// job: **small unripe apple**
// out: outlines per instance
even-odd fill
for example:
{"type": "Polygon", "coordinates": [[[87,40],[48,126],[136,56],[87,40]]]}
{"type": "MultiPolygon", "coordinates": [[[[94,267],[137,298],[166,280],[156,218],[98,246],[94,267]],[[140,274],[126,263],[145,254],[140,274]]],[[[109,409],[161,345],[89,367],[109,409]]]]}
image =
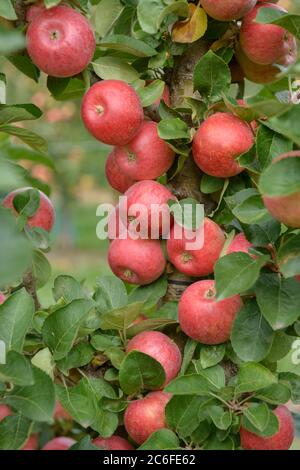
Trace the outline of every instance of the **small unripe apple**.
{"type": "Polygon", "coordinates": [[[56,401],[54,412],[54,419],[57,420],[69,421],[73,421],[73,419],[72,417],[67,410],[65,410],[59,401],[56,401]]]}
{"type": "Polygon", "coordinates": [[[115,151],[114,149],[107,158],[105,167],[106,177],[111,187],[120,193],[124,193],[131,186],[136,182],[126,175],[120,168],[116,162],[115,151]]]}
{"type": "Polygon", "coordinates": [[[204,344],[215,345],[223,343],[229,340],[234,320],[242,305],[241,297],[237,295],[217,302],[216,297],[215,284],[213,280],[203,280],[193,284],[186,289],[181,298],[179,304],[179,322],[182,329],[187,336],[204,344]]]}
{"type": "Polygon", "coordinates": [[[99,437],[93,440],[93,444],[98,447],[105,450],[134,450],[134,447],[125,439],[119,436],[114,435],[109,438],[105,438],[99,437]]]}
{"type": "MultiPolygon", "coordinates": [[[[55,211],[52,203],[50,200],[43,192],[39,191],[40,199],[40,203],[39,207],[36,212],[32,217],[28,218],[28,225],[31,227],[36,227],[44,229],[46,231],[50,232],[54,225],[55,221],[55,211]]],[[[17,213],[13,205],[13,201],[16,196],[32,188],[23,188],[13,191],[6,196],[2,202],[3,206],[11,209],[16,215],[17,213]]]]}
{"type": "Polygon", "coordinates": [[[156,179],[163,174],[170,168],[174,161],[175,156],[174,152],[165,141],[159,137],[157,129],[157,123],[152,121],[144,121],[142,126],[132,141],[123,147],[115,147],[115,153],[116,163],[124,174],[136,181],[156,179]]]}
{"type": "Polygon", "coordinates": [[[247,14],[256,4],[257,0],[223,0],[222,2],[214,0],[202,0],[201,5],[208,14],[208,15],[217,20],[222,21],[230,21],[237,20],[241,18],[247,14]]]}
{"type": "Polygon", "coordinates": [[[167,427],[165,416],[165,407],[171,398],[171,394],[160,391],[151,392],[142,399],[137,400],[130,403],[126,410],[124,418],[124,422],[126,430],[129,435],[133,440],[135,442],[140,445],[148,439],[152,433],[161,429],[167,427]]]}
{"type": "Polygon", "coordinates": [[[279,68],[273,65],[263,65],[257,64],[253,62],[248,58],[239,45],[236,46],[235,56],[240,66],[243,71],[245,78],[255,83],[262,84],[269,83],[273,82],[277,80],[277,76],[280,72],[279,68]]]}
{"type": "Polygon", "coordinates": [[[4,294],[0,292],[0,305],[4,303],[6,299],[5,295],[4,294]]]}
{"type": "Polygon", "coordinates": [[[26,21],[29,23],[33,21],[39,14],[45,10],[45,7],[43,3],[42,2],[38,2],[28,7],[26,14],[26,21]]]}
{"type": "Polygon", "coordinates": [[[41,449],[46,451],[55,450],[67,450],[75,444],[77,443],[74,439],[67,437],[56,437],[48,442],[47,444],[41,449]]]}
{"type": "Polygon", "coordinates": [[[39,446],[39,438],[38,434],[32,434],[28,439],[27,441],[21,450],[30,451],[38,450],[39,446]]]}
{"type": "Polygon", "coordinates": [[[253,248],[253,244],[250,243],[246,238],[244,233],[238,233],[233,239],[229,245],[226,251],[227,255],[232,253],[239,252],[243,252],[249,254],[249,248],[253,248]]]}
{"type": "Polygon", "coordinates": [[[78,74],[83,71],[92,59],[95,49],[95,41],[94,34],[86,18],[78,12],[71,8],[65,5],[60,5],[40,12],[30,23],[27,32],[27,47],[28,53],[35,65],[41,70],[47,74],[56,77],[70,77],[78,74]]]}
{"type": "Polygon", "coordinates": [[[225,236],[221,228],[213,221],[205,217],[204,222],[204,227],[200,227],[195,233],[195,235],[192,239],[193,231],[187,230],[182,232],[182,235],[178,240],[175,236],[178,226],[176,222],[171,230],[169,239],[167,241],[167,250],[168,256],[172,264],[181,272],[189,276],[200,277],[209,275],[213,272],[215,264],[218,260],[225,242],[225,236]],[[196,234],[203,230],[203,243],[200,248],[188,247],[188,244],[196,240],[196,234]]]}
{"type": "MultiPolygon", "coordinates": [[[[283,196],[271,196],[263,195],[263,201],[266,207],[273,217],[282,223],[290,227],[296,228],[300,228],[300,190],[292,194],[283,196]]],[[[294,151],[281,155],[273,160],[272,165],[278,161],[288,158],[300,158],[300,151],[294,151]]]]}
{"type": "Polygon", "coordinates": [[[96,83],[91,87],[85,95],[82,102],[81,113],[82,119],[85,126],[94,137],[104,143],[111,145],[122,146],[128,144],[135,136],[139,130],[143,122],[144,117],[141,102],[135,90],[125,82],[118,80],[106,80],[96,83]]]}
{"type": "Polygon", "coordinates": [[[181,353],[176,343],[171,340],[167,335],[157,331],[145,331],[140,333],[130,340],[127,346],[126,351],[127,353],[133,350],[139,351],[150,356],[159,362],[162,366],[166,375],[166,379],[163,386],[165,386],[174,378],[175,378],[179,371],[181,366],[182,358],[181,353]]]}
{"type": "Polygon", "coordinates": [[[131,284],[144,285],[152,283],[162,275],[165,269],[166,262],[162,248],[159,240],[143,239],[139,239],[135,240],[129,238],[125,239],[114,239],[110,245],[108,253],[108,262],[114,274],[121,279],[131,284]]]}
{"type": "Polygon", "coordinates": [[[292,414],[286,406],[280,404],[273,412],[277,417],[279,421],[279,429],[275,435],[268,437],[262,437],[255,434],[243,428],[240,429],[241,447],[246,450],[288,450],[291,446],[293,442],[294,438],[294,422],[292,414]]]}
{"type": "Polygon", "coordinates": [[[219,112],[212,115],[201,124],[194,137],[193,142],[193,155],[195,162],[203,172],[211,176],[226,178],[237,175],[244,170],[237,162],[236,158],[250,149],[254,143],[254,136],[249,124],[232,114],[219,112]]]}
{"type": "Polygon", "coordinates": [[[297,55],[297,46],[295,37],[285,29],[277,25],[256,23],[255,19],[261,8],[270,8],[288,13],[284,9],[271,3],[258,4],[250,13],[244,17],[240,33],[240,43],[244,52],[252,62],[263,65],[276,64],[287,66],[292,64],[296,61],[297,55]]]}

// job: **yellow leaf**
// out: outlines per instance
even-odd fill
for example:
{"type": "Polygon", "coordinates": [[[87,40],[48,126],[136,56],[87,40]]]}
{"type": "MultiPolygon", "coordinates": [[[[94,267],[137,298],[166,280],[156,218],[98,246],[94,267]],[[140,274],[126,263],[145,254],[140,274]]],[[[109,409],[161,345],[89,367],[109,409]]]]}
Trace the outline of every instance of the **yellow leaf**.
{"type": "Polygon", "coordinates": [[[204,35],[207,29],[207,14],[199,5],[189,4],[189,18],[183,21],[179,21],[174,24],[172,31],[172,38],[174,42],[183,43],[191,43],[196,41],[204,35]]]}

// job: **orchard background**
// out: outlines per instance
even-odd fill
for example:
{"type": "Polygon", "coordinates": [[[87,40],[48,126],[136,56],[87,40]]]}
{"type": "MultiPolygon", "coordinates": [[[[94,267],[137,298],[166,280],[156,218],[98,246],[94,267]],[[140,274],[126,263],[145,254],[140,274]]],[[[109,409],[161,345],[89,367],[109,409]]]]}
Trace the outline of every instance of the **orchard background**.
{"type": "MultiPolygon", "coordinates": [[[[39,189],[50,197],[55,207],[56,223],[50,232],[25,226],[41,204],[38,193],[31,190],[14,205],[21,214],[17,219],[6,209],[0,208],[0,289],[6,299],[0,308],[0,340],[5,343],[6,364],[0,364],[0,449],[42,448],[56,437],[68,438],[53,443],[64,449],[74,445],[79,449],[114,448],[174,449],[179,448],[212,449],[240,449],[240,427],[258,437],[259,445],[288,448],[292,436],[290,416],[285,414],[278,420],[273,410],[286,404],[294,413],[295,424],[300,396],[300,365],[292,362],[292,346],[300,334],[300,286],[294,276],[300,275],[300,222],[284,225],[270,215],[263,203],[262,195],[285,197],[294,193],[298,204],[300,190],[298,157],[285,159],[271,168],[272,159],[300,147],[298,62],[296,56],[278,66],[268,63],[267,84],[254,83],[243,76],[256,81],[261,65],[256,64],[251,73],[241,58],[239,39],[240,22],[221,22],[208,18],[198,2],[163,0],[105,0],[43,1],[49,9],[61,3],[73,8],[89,19],[97,44],[94,57],[81,73],[71,78],[50,78],[33,64],[26,51],[25,39],[29,21],[28,12],[34,1],[4,0],[0,6],[0,176],[1,199],[17,188],[30,187],[39,189]],[[92,84],[109,79],[125,80],[137,91],[147,119],[158,122],[159,135],[175,152],[174,164],[156,179],[180,199],[204,203],[207,215],[219,225],[226,234],[226,241],[215,268],[204,278],[215,281],[219,300],[241,295],[244,305],[235,316],[230,337],[216,345],[195,340],[185,335],[178,324],[178,302],[186,288],[199,280],[203,275],[187,276],[168,261],[165,272],[160,278],[145,286],[135,287],[114,277],[107,262],[108,241],[100,241],[96,236],[96,207],[103,202],[117,203],[118,193],[108,184],[105,173],[105,161],[112,149],[90,135],[83,125],[80,113],[82,98],[92,84]],[[244,171],[233,177],[217,177],[202,173],[192,160],[191,143],[201,122],[220,112],[236,116],[253,126],[245,125],[252,140],[250,147],[235,155],[244,171]],[[163,346],[172,359],[151,355],[139,343],[128,351],[128,341],[142,332],[159,330],[173,341],[163,346]],[[159,393],[142,402],[137,421],[124,427],[124,413],[130,403],[137,404],[151,391],[163,389],[171,362],[176,363],[174,344],[178,345],[183,359],[165,390],[173,396],[159,393]],[[225,255],[235,236],[242,231],[250,243],[243,247],[244,253],[225,255]],[[166,82],[172,95],[159,104],[166,82]],[[153,412],[156,426],[145,418],[149,410],[153,412]],[[117,435],[127,440],[109,439],[117,435]],[[244,71],[238,68],[236,54],[244,71]]],[[[259,22],[277,21],[300,39],[300,1],[278,1],[290,14],[282,18],[272,11],[261,10],[259,22]]],[[[286,202],[283,206],[285,215],[293,214],[286,202]]],[[[292,448],[300,448],[296,437],[292,448]]]]}

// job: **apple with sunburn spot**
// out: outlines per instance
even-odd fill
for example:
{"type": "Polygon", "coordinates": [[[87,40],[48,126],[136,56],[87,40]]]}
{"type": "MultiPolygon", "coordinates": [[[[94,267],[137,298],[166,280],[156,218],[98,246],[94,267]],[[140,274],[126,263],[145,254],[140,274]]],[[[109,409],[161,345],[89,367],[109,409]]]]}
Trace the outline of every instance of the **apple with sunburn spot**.
{"type": "Polygon", "coordinates": [[[83,122],[88,131],[98,140],[109,145],[122,146],[128,144],[135,136],[138,132],[144,120],[143,110],[140,99],[136,92],[130,85],[123,81],[119,80],[104,80],[94,84],[86,93],[83,99],[81,109],[81,114],[83,122]]]}
{"type": "Polygon", "coordinates": [[[85,69],[93,57],[96,45],[93,30],[85,17],[70,7],[65,5],[60,5],[43,11],[36,15],[29,25],[26,36],[27,42],[27,51],[33,62],[37,67],[48,75],[61,78],[77,75],[85,69]]]}
{"type": "Polygon", "coordinates": [[[201,124],[194,137],[192,148],[195,162],[202,171],[211,176],[226,178],[237,175],[244,170],[237,162],[236,158],[250,149],[254,143],[254,136],[249,124],[232,114],[219,112],[212,115],[201,124]]]}
{"type": "Polygon", "coordinates": [[[125,439],[119,436],[115,435],[114,435],[109,438],[105,438],[99,437],[96,438],[92,441],[94,445],[104,450],[134,450],[134,447],[125,439]]]}
{"type": "Polygon", "coordinates": [[[111,187],[120,193],[124,193],[131,186],[136,182],[133,179],[127,176],[120,168],[116,162],[116,153],[114,149],[107,158],[105,167],[106,177],[111,187]]]}
{"type": "Polygon", "coordinates": [[[163,386],[166,386],[171,380],[175,378],[180,370],[182,359],[181,353],[177,345],[166,335],[157,331],[145,331],[140,333],[130,340],[126,348],[126,354],[133,350],[139,351],[152,357],[162,365],[166,375],[166,379],[163,386]]]}
{"type": "Polygon", "coordinates": [[[179,322],[181,327],[185,334],[191,338],[204,344],[211,345],[221,344],[229,340],[234,320],[242,306],[242,298],[238,295],[220,301],[216,300],[215,284],[213,280],[203,280],[193,284],[186,289],[181,298],[179,304],[179,322]]]}
{"type": "Polygon", "coordinates": [[[133,401],[129,404],[125,412],[124,419],[124,424],[127,432],[133,441],[140,445],[146,441],[150,436],[154,432],[167,427],[165,415],[165,408],[172,396],[171,394],[160,391],[148,393],[144,398],[133,401]]]}

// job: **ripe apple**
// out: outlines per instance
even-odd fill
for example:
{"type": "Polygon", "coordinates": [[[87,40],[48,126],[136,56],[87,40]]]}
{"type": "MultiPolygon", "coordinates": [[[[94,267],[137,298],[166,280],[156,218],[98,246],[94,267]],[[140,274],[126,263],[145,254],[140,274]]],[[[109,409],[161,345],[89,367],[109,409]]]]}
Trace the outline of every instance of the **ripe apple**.
{"type": "Polygon", "coordinates": [[[125,239],[114,239],[110,245],[108,253],[108,262],[114,274],[121,279],[131,284],[144,285],[152,283],[162,275],[165,269],[166,262],[162,248],[159,240],[143,239],[139,239],[135,240],[129,238],[125,239]]]}
{"type": "Polygon", "coordinates": [[[277,25],[257,23],[255,20],[258,13],[261,8],[270,8],[278,10],[282,12],[287,12],[284,9],[271,3],[265,3],[263,4],[257,4],[254,9],[245,16],[243,20],[240,32],[240,43],[244,52],[252,62],[263,65],[276,64],[287,66],[292,64],[296,61],[297,55],[297,46],[295,37],[285,29],[277,25]]]}
{"type": "Polygon", "coordinates": [[[149,180],[144,180],[136,183],[129,188],[124,195],[127,199],[127,212],[123,213],[122,208],[118,205],[115,212],[121,211],[121,219],[122,225],[130,230],[136,227],[140,227],[143,232],[144,227],[147,233],[151,234],[151,238],[158,238],[161,236],[165,236],[169,233],[172,222],[172,218],[167,204],[169,200],[176,200],[176,197],[163,185],[155,181],[149,180]]]}
{"type": "Polygon", "coordinates": [[[195,162],[203,172],[209,175],[217,177],[226,178],[237,175],[244,170],[236,161],[236,158],[250,149],[254,143],[254,136],[249,124],[232,114],[219,112],[212,115],[201,124],[194,137],[193,142],[193,154],[195,162]]]}
{"type": "Polygon", "coordinates": [[[41,449],[46,451],[57,450],[67,450],[75,444],[77,443],[74,439],[67,437],[56,437],[48,442],[47,444],[41,449]]]}
{"type": "Polygon", "coordinates": [[[113,437],[107,438],[97,437],[97,438],[93,440],[93,444],[102,449],[107,450],[134,450],[134,447],[125,439],[119,436],[115,435],[113,437]]]}
{"type": "Polygon", "coordinates": [[[72,417],[67,410],[65,410],[59,401],[56,401],[54,412],[54,419],[57,420],[69,421],[73,421],[73,419],[72,417]]]}
{"type": "Polygon", "coordinates": [[[29,23],[33,21],[39,14],[45,10],[45,6],[40,2],[38,2],[28,7],[26,14],[26,21],[29,23]]]}
{"type": "Polygon", "coordinates": [[[4,303],[6,299],[5,295],[0,292],[0,305],[4,303]]]}
{"type": "Polygon", "coordinates": [[[175,156],[174,152],[165,141],[160,138],[157,129],[157,123],[152,121],[144,121],[139,131],[130,143],[125,146],[115,148],[115,156],[116,162],[122,172],[133,180],[148,180],[155,179],[162,175],[170,168],[174,161],[175,156]]]}
{"type": "Polygon", "coordinates": [[[215,284],[213,280],[202,280],[191,285],[186,289],[181,298],[179,304],[179,322],[182,329],[187,336],[204,344],[213,345],[224,343],[229,340],[234,320],[242,305],[241,297],[238,295],[219,301],[216,300],[215,284]]]}
{"type": "Polygon", "coordinates": [[[277,76],[281,70],[279,68],[273,65],[260,65],[253,62],[248,58],[239,45],[236,46],[235,56],[237,60],[243,71],[245,77],[249,80],[256,83],[261,84],[269,83],[273,82],[277,80],[277,76]]]}
{"type": "Polygon", "coordinates": [[[294,422],[292,414],[286,406],[280,404],[273,412],[277,417],[279,421],[279,429],[277,433],[272,436],[268,437],[262,437],[250,432],[243,428],[240,429],[241,447],[246,450],[288,450],[292,444],[294,437],[294,422]]]}
{"type": "Polygon", "coordinates": [[[227,255],[232,253],[239,252],[243,252],[249,254],[248,250],[250,249],[248,248],[253,248],[253,244],[250,243],[246,238],[244,233],[238,233],[233,239],[229,245],[226,251],[227,255]]]}
{"type": "Polygon", "coordinates": [[[236,20],[241,18],[249,12],[256,4],[257,0],[223,0],[222,2],[214,0],[202,0],[201,5],[208,14],[208,15],[217,20],[222,21],[231,21],[236,20]]]}
{"type": "Polygon", "coordinates": [[[214,266],[220,255],[225,242],[225,236],[221,228],[213,221],[205,217],[204,222],[204,227],[200,227],[197,231],[203,230],[203,245],[198,249],[188,249],[186,245],[196,239],[196,234],[193,239],[187,238],[194,233],[189,230],[183,231],[180,239],[176,239],[175,235],[178,227],[176,222],[171,230],[169,239],[167,241],[167,250],[168,256],[173,265],[181,272],[189,276],[193,276],[197,277],[206,276],[212,273],[214,269],[214,266]]]}
{"type": "Polygon", "coordinates": [[[81,110],[81,114],[84,125],[93,136],[104,143],[111,145],[122,146],[128,144],[135,136],[139,130],[143,122],[144,117],[141,102],[135,90],[125,82],[118,80],[105,80],[96,83],[90,88],[83,98],[81,110]]]}
{"type": "Polygon", "coordinates": [[[35,65],[41,70],[47,74],[56,77],[71,77],[83,71],[92,59],[95,49],[95,41],[94,34],[86,18],[78,12],[71,8],[65,5],[60,5],[49,9],[46,9],[38,14],[30,23],[27,32],[27,47],[28,53],[35,65]]]}
{"type": "MultiPolygon", "coordinates": [[[[266,207],[273,217],[282,223],[290,227],[296,228],[300,228],[300,191],[284,196],[271,196],[263,195],[263,201],[266,207]]],[[[281,155],[273,160],[272,164],[280,160],[287,158],[300,158],[300,151],[293,151],[281,155]]]]}
{"type": "Polygon", "coordinates": [[[28,439],[27,441],[21,450],[30,451],[38,450],[39,446],[39,438],[38,434],[32,434],[28,439]]]}
{"type": "Polygon", "coordinates": [[[135,181],[126,175],[120,168],[116,162],[115,151],[114,149],[107,158],[105,167],[106,177],[111,187],[120,193],[124,193],[129,187],[135,183],[135,181]]]}
{"type": "Polygon", "coordinates": [[[171,398],[171,394],[160,391],[151,392],[141,399],[132,401],[127,408],[124,417],[124,423],[128,434],[136,443],[140,445],[148,439],[151,434],[160,429],[167,428],[165,416],[165,407],[171,398]]]}
{"type": "Polygon", "coordinates": [[[13,414],[11,410],[7,405],[1,404],[0,405],[0,422],[5,418],[8,416],[11,416],[13,414]]]}
{"type": "Polygon", "coordinates": [[[166,335],[157,331],[145,331],[140,333],[130,340],[125,351],[128,353],[133,350],[139,351],[150,356],[159,362],[164,369],[166,376],[165,386],[174,378],[175,378],[179,371],[181,366],[182,358],[181,353],[177,345],[166,335]]]}
{"type": "MultiPolygon", "coordinates": [[[[50,232],[55,222],[55,211],[52,203],[50,200],[43,192],[39,191],[40,197],[40,203],[39,207],[34,215],[28,219],[28,225],[31,227],[38,227],[50,232]]],[[[21,193],[26,191],[32,188],[21,188],[10,193],[5,197],[2,203],[4,207],[12,209],[15,214],[17,213],[13,205],[13,201],[16,196],[21,193]]]]}

